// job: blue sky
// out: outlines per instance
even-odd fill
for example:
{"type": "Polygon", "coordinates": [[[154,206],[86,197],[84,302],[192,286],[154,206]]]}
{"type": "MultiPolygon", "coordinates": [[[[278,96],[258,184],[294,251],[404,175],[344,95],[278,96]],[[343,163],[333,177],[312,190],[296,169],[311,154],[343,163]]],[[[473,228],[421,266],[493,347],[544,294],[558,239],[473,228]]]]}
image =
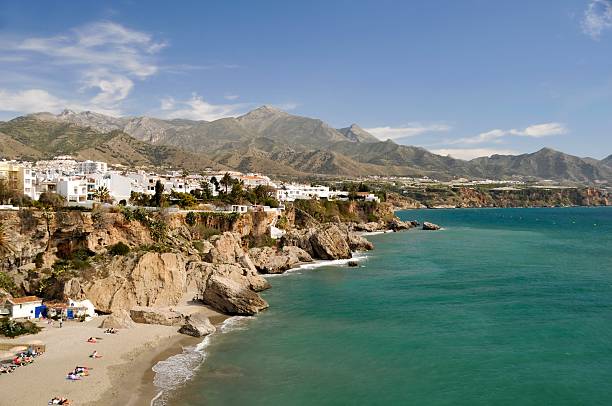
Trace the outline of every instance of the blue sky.
{"type": "Polygon", "coordinates": [[[262,104],[272,104],[291,113],[319,118],[338,128],[355,122],[379,136],[462,158],[499,153],[524,153],[547,146],[580,156],[605,157],[612,152],[612,0],[518,0],[507,2],[488,0],[388,1],[214,1],[18,2],[0,1],[0,120],[35,111],[92,110],[115,115],[147,115],[210,120],[243,113],[262,104]]]}

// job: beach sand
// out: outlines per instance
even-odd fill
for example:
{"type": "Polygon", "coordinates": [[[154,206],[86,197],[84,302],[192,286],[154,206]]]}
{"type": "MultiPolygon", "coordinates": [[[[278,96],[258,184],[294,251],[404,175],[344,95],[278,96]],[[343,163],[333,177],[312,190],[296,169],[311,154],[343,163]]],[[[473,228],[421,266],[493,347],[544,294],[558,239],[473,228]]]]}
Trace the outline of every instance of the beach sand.
{"type": "MultiPolygon", "coordinates": [[[[98,327],[106,315],[87,322],[68,321],[59,329],[57,321],[53,327],[44,322],[37,322],[44,330],[38,334],[18,337],[13,340],[0,337],[0,342],[25,342],[38,339],[47,345],[45,354],[36,358],[33,364],[16,369],[14,373],[0,375],[0,405],[44,405],[55,396],[68,398],[72,405],[82,405],[99,406],[113,404],[125,406],[148,406],[158,392],[153,384],[154,373],[151,368],[158,362],[181,352],[184,347],[195,345],[203,340],[179,334],[177,326],[137,324],[131,329],[122,329],[116,334],[107,335],[98,327]],[[80,381],[67,381],[66,376],[69,371],[78,366],[93,367],[91,373],[80,381]],[[103,358],[96,359],[88,358],[95,349],[103,358]],[[99,337],[98,343],[92,344],[87,342],[88,337],[99,337]]],[[[206,307],[184,300],[173,309],[186,314],[198,312],[206,315],[215,326],[220,324],[228,317],[206,307]]]]}
{"type": "MultiPolygon", "coordinates": [[[[30,339],[40,340],[46,344],[46,353],[36,359],[33,364],[18,368],[14,373],[0,375],[0,405],[46,405],[48,400],[55,396],[65,397],[71,400],[73,405],[100,404],[129,404],[131,396],[124,397],[125,402],[109,402],[108,396],[119,393],[122,389],[126,394],[139,394],[139,389],[143,386],[146,373],[150,371],[149,381],[153,381],[151,367],[158,359],[172,351],[179,352],[186,337],[177,333],[177,327],[137,324],[135,328],[122,330],[118,334],[112,335],[103,334],[103,330],[98,327],[102,320],[102,316],[87,322],[65,322],[63,328],[49,326],[45,323],[38,323],[45,329],[37,335],[18,337],[13,341],[18,342],[30,339]],[[67,381],[66,374],[78,365],[92,367],[91,373],[80,381],[67,381]],[[103,358],[96,359],[88,358],[95,349],[103,358]],[[88,343],[87,339],[92,336],[101,338],[94,344],[88,343]]],[[[140,398],[147,406],[154,393],[152,385],[146,396],[152,396],[147,400],[140,398]]],[[[3,343],[10,339],[2,339],[3,343]]]]}

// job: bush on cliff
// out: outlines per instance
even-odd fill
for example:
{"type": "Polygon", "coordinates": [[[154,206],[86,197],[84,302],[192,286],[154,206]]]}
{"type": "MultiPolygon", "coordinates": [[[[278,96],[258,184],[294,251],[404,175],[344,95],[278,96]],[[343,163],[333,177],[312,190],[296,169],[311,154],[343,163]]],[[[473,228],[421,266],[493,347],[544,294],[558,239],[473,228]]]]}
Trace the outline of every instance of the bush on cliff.
{"type": "Polygon", "coordinates": [[[130,251],[130,247],[126,244],[122,242],[118,242],[118,243],[111,245],[108,249],[108,253],[113,256],[123,256],[127,255],[130,251]]]}
{"type": "Polygon", "coordinates": [[[12,278],[7,274],[3,271],[0,271],[0,289],[4,290],[12,295],[16,295],[18,292],[17,286],[12,278]]]}

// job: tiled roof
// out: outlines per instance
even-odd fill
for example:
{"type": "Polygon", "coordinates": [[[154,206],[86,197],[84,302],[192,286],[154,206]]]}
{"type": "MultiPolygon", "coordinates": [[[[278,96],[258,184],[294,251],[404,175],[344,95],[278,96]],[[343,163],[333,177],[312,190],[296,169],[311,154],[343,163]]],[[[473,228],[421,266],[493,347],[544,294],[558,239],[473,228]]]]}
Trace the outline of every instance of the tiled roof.
{"type": "Polygon", "coordinates": [[[23,297],[8,299],[12,304],[23,304],[28,303],[41,301],[43,299],[41,299],[36,296],[27,296],[23,297]]]}

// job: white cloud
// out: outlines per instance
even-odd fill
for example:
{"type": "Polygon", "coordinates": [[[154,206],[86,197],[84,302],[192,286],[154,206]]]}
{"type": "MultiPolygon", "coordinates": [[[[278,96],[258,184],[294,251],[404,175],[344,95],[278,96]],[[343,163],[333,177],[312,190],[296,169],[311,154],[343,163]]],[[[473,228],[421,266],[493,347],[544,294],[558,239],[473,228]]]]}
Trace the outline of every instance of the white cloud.
{"type": "Polygon", "coordinates": [[[108,105],[112,105],[124,99],[128,96],[134,85],[134,83],[127,77],[122,75],[114,74],[105,69],[98,69],[85,73],[85,88],[96,88],[100,90],[97,95],[91,99],[91,103],[95,105],[99,105],[103,106],[108,105]]]}
{"type": "Polygon", "coordinates": [[[502,155],[514,155],[518,153],[512,150],[500,149],[474,148],[451,148],[449,149],[434,149],[430,151],[436,154],[446,156],[448,155],[454,158],[466,160],[470,160],[479,157],[489,156],[497,154],[502,155]]]}
{"type": "Polygon", "coordinates": [[[582,28],[583,32],[592,38],[598,40],[605,30],[612,28],[612,0],[591,0],[585,11],[582,23],[582,28]]]}
{"type": "Polygon", "coordinates": [[[393,127],[387,126],[370,128],[364,129],[374,135],[381,140],[394,139],[416,136],[424,133],[433,132],[446,132],[450,130],[450,126],[443,124],[422,125],[418,123],[414,123],[409,125],[401,127],[393,127]]]}
{"type": "Polygon", "coordinates": [[[510,134],[514,135],[530,137],[538,138],[543,137],[557,135],[561,135],[567,133],[568,131],[564,124],[553,122],[549,122],[551,123],[546,123],[533,125],[529,126],[522,130],[510,130],[510,134]]]}
{"type": "Polygon", "coordinates": [[[161,100],[161,110],[165,111],[164,116],[171,119],[176,118],[211,121],[226,117],[233,117],[239,115],[244,105],[240,104],[226,104],[216,105],[209,103],[197,94],[193,94],[190,99],[182,101],[178,101],[171,98],[165,98],[161,100]]]}
{"type": "Polygon", "coordinates": [[[66,105],[65,101],[52,95],[46,91],[41,89],[29,89],[27,90],[13,92],[5,90],[0,90],[0,111],[8,111],[28,113],[39,112],[54,112],[59,110],[66,105]]]}
{"type": "Polygon", "coordinates": [[[568,130],[563,123],[549,122],[550,123],[537,124],[529,126],[523,129],[509,129],[511,130],[494,129],[477,135],[472,137],[461,138],[448,143],[453,144],[477,144],[490,142],[495,143],[501,142],[501,139],[508,136],[516,136],[538,138],[549,136],[566,134],[568,130]]]}
{"type": "MultiPolygon", "coordinates": [[[[60,35],[48,37],[33,37],[0,44],[3,55],[1,60],[28,63],[32,66],[44,66],[49,71],[54,68],[60,68],[70,79],[61,85],[65,88],[71,83],[80,87],[72,89],[73,93],[77,90],[84,94],[88,89],[94,89],[93,94],[87,95],[87,100],[66,102],[66,105],[86,107],[95,111],[118,113],[122,102],[129,96],[134,87],[134,80],[145,79],[159,71],[153,56],[166,46],[165,42],[155,41],[150,34],[130,29],[114,22],[100,21],[78,27],[60,35]]],[[[31,106],[16,103],[25,99],[13,97],[16,104],[10,105],[8,99],[2,102],[2,110],[8,111],[29,112],[34,111],[33,106],[42,105],[33,101],[31,106]]],[[[13,91],[13,95],[29,94],[36,89],[13,91]]],[[[36,87],[28,82],[25,87],[36,87]]],[[[53,111],[58,108],[46,108],[53,111]]],[[[53,97],[45,90],[46,95],[53,97]]],[[[54,97],[55,102],[61,99],[54,97]]]]}
{"type": "Polygon", "coordinates": [[[149,56],[157,52],[167,45],[162,42],[155,42],[149,34],[132,30],[112,22],[95,22],[72,30],[68,34],[42,38],[31,38],[21,41],[12,47],[17,51],[42,54],[50,57],[52,62],[58,64],[70,64],[101,67],[102,66],[114,71],[143,78],[154,74],[158,69],[149,56]]]}
{"type": "Polygon", "coordinates": [[[227,100],[233,100],[231,101],[239,99],[241,97],[238,95],[226,95],[223,97],[227,100]]]}

